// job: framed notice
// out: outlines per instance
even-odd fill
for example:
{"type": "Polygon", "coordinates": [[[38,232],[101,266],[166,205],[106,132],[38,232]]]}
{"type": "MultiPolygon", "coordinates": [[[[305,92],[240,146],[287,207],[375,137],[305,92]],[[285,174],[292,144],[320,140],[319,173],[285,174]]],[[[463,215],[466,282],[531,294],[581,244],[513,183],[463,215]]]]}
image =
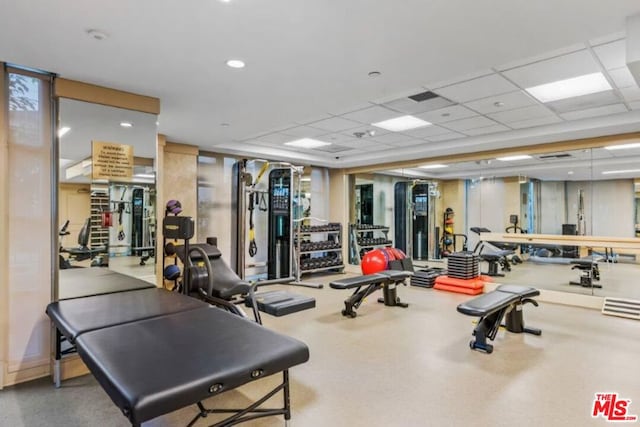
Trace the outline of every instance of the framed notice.
{"type": "Polygon", "coordinates": [[[102,179],[118,181],[130,180],[133,174],[134,156],[133,147],[129,145],[109,142],[92,141],[92,179],[102,179]]]}

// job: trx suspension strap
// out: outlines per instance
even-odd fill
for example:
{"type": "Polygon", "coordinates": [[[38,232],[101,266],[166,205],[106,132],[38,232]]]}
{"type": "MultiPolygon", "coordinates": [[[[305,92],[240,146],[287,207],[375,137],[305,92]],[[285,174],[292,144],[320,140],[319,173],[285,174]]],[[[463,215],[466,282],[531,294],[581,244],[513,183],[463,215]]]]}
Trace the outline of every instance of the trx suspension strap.
{"type": "Polygon", "coordinates": [[[257,253],[257,245],[255,239],[255,231],[253,217],[253,213],[256,203],[259,204],[260,210],[263,210],[262,201],[259,197],[259,193],[256,192],[256,186],[259,182],[269,166],[269,162],[265,162],[251,186],[251,190],[249,194],[249,202],[248,206],[249,214],[249,245],[248,252],[251,257],[254,257],[257,253]]]}

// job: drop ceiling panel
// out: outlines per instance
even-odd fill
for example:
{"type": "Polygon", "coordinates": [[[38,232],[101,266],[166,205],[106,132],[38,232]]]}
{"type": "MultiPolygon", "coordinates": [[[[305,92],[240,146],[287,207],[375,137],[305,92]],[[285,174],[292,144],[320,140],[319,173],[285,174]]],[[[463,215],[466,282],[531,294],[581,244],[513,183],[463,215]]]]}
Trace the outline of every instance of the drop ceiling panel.
{"type": "Polygon", "coordinates": [[[577,44],[561,48],[551,51],[543,53],[543,54],[510,62],[497,67],[495,68],[500,71],[503,71],[524,66],[530,64],[542,61],[569,54],[578,51],[585,49],[587,47],[582,43],[577,44]]]}
{"type": "Polygon", "coordinates": [[[635,87],[637,86],[632,74],[626,66],[613,70],[608,71],[609,74],[618,88],[635,87]]]}
{"type": "Polygon", "coordinates": [[[409,141],[413,139],[412,137],[399,133],[389,133],[382,135],[376,135],[373,137],[371,139],[377,142],[385,144],[396,144],[409,141]]]}
{"type": "Polygon", "coordinates": [[[519,89],[499,74],[492,74],[483,77],[445,87],[439,88],[433,91],[444,97],[460,103],[515,91],[519,89]]]}
{"type": "Polygon", "coordinates": [[[273,133],[265,135],[253,139],[253,141],[258,141],[263,143],[272,144],[281,144],[297,139],[295,136],[290,135],[282,133],[273,133]]]}
{"type": "Polygon", "coordinates": [[[449,132],[449,133],[438,135],[430,136],[426,138],[424,138],[432,142],[445,141],[463,138],[465,137],[465,135],[460,133],[454,132],[449,132]]]}
{"type": "Polygon", "coordinates": [[[407,140],[397,143],[389,144],[399,148],[422,146],[430,143],[424,140],[414,139],[409,139],[411,140],[407,140]]]}
{"type": "Polygon", "coordinates": [[[359,122],[363,124],[369,124],[393,118],[398,117],[404,114],[376,105],[365,109],[349,113],[342,115],[343,118],[359,122]]]}
{"type": "Polygon", "coordinates": [[[501,124],[496,124],[489,126],[480,128],[470,129],[464,131],[465,134],[471,136],[490,134],[507,131],[511,129],[501,124]]]}
{"type": "Polygon", "coordinates": [[[360,122],[357,122],[339,117],[333,117],[312,123],[311,122],[308,126],[329,132],[338,132],[354,128],[361,126],[360,122]]]}
{"type": "MultiPolygon", "coordinates": [[[[362,134],[366,134],[369,132],[374,132],[374,136],[378,136],[386,134],[390,132],[382,128],[378,128],[374,126],[369,125],[367,126],[360,126],[360,127],[341,132],[342,134],[351,138],[355,138],[356,133],[362,134]]],[[[366,136],[362,139],[371,138],[368,136],[366,136]]]]}
{"type": "Polygon", "coordinates": [[[607,91],[578,97],[570,98],[545,104],[548,107],[557,113],[565,113],[567,112],[581,110],[619,103],[621,101],[617,95],[612,89],[611,91],[607,91]]]}
{"type": "Polygon", "coordinates": [[[627,109],[624,104],[613,104],[608,106],[598,107],[584,110],[580,110],[561,114],[561,117],[566,120],[574,120],[600,116],[604,116],[612,114],[627,112],[627,109]]]}
{"type": "Polygon", "coordinates": [[[333,133],[329,134],[323,135],[319,138],[325,141],[333,143],[340,144],[356,139],[353,135],[348,134],[344,133],[333,133]]]}
{"type": "Polygon", "coordinates": [[[605,69],[610,70],[623,67],[626,67],[626,44],[625,40],[619,40],[614,42],[601,45],[593,48],[594,51],[605,68],[605,69]]]}
{"type": "Polygon", "coordinates": [[[312,150],[330,153],[335,153],[347,151],[351,150],[351,148],[349,147],[332,144],[331,145],[320,147],[314,149],[312,150]]]}
{"type": "Polygon", "coordinates": [[[374,105],[368,102],[364,102],[362,103],[354,104],[342,107],[338,107],[329,109],[329,114],[336,116],[341,116],[348,113],[354,112],[365,109],[374,105]]]}
{"type": "Polygon", "coordinates": [[[629,103],[629,106],[634,110],[640,110],[640,101],[636,101],[629,103]]]}
{"type": "Polygon", "coordinates": [[[550,110],[542,105],[533,105],[531,106],[525,107],[512,110],[499,112],[490,114],[488,116],[497,121],[508,124],[513,122],[517,122],[529,119],[533,119],[543,117],[551,116],[554,114],[550,110]]]}
{"type": "MultiPolygon", "coordinates": [[[[333,117],[329,114],[324,113],[326,114],[318,114],[311,117],[308,117],[302,120],[298,120],[297,119],[296,124],[301,125],[307,125],[311,123],[320,121],[326,119],[333,117]]],[[[289,126],[287,127],[291,127],[293,126],[289,126]]]]}
{"type": "Polygon", "coordinates": [[[430,125],[432,126],[427,126],[403,132],[405,134],[410,136],[414,138],[423,138],[435,135],[439,135],[450,132],[449,130],[439,126],[435,125],[430,125]]]}
{"type": "Polygon", "coordinates": [[[490,69],[486,69],[473,72],[453,78],[432,82],[431,82],[425,86],[431,90],[460,83],[478,78],[489,75],[494,74],[494,72],[490,69]]]}
{"type": "Polygon", "coordinates": [[[390,102],[383,104],[386,107],[402,113],[411,114],[421,113],[423,112],[435,110],[455,104],[446,98],[438,97],[426,100],[421,102],[417,102],[407,97],[394,100],[390,102]]]}
{"type": "Polygon", "coordinates": [[[512,81],[523,88],[526,88],[592,73],[599,72],[600,68],[589,51],[585,50],[581,50],[576,52],[550,59],[534,63],[528,65],[502,72],[504,75],[512,81]]]}
{"type": "Polygon", "coordinates": [[[553,124],[562,122],[562,120],[556,116],[548,116],[546,117],[537,118],[533,119],[529,119],[516,122],[509,123],[509,127],[516,129],[521,129],[553,124]]]}
{"type": "Polygon", "coordinates": [[[620,91],[626,101],[636,101],[640,100],[640,88],[636,87],[629,87],[620,89],[620,91]]]}
{"type": "Polygon", "coordinates": [[[446,127],[455,131],[463,131],[476,128],[491,126],[497,124],[492,120],[483,116],[476,116],[478,117],[473,117],[446,123],[446,127]]]}
{"type": "Polygon", "coordinates": [[[286,129],[282,133],[293,136],[292,140],[299,138],[314,138],[327,133],[326,131],[308,126],[300,126],[286,129]]]}
{"type": "Polygon", "coordinates": [[[465,106],[482,114],[486,114],[514,109],[537,104],[535,100],[524,91],[513,92],[469,102],[465,104],[465,106]],[[496,105],[496,103],[501,103],[504,105],[500,106],[496,105]]]}
{"type": "Polygon", "coordinates": [[[470,117],[477,116],[477,113],[461,105],[455,105],[453,106],[447,107],[433,111],[415,115],[418,117],[431,123],[439,124],[470,117]]]}

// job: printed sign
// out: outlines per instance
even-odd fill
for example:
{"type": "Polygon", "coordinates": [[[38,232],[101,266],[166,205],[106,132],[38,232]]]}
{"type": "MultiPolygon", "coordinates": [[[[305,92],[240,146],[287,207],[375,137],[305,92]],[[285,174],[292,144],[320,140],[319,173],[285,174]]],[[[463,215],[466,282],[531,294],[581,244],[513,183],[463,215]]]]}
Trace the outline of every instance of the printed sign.
{"type": "Polygon", "coordinates": [[[108,142],[92,141],[92,179],[98,179],[115,180],[119,181],[132,179],[134,160],[133,146],[108,142]]]}

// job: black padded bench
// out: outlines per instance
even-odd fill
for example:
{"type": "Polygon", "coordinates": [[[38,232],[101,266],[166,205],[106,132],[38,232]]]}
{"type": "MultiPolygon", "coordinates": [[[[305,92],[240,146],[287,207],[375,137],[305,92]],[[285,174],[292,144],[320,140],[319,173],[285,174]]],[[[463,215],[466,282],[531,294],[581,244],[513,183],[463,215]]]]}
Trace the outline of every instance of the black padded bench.
{"type": "Polygon", "coordinates": [[[507,330],[514,333],[530,333],[536,335],[541,335],[541,329],[524,327],[522,311],[522,306],[528,302],[538,307],[538,302],[532,298],[540,294],[539,290],[529,287],[513,285],[500,285],[494,291],[484,294],[458,305],[457,311],[467,315],[481,317],[473,332],[475,339],[470,341],[470,348],[491,353],[494,345],[487,343],[487,338],[493,341],[506,314],[505,325],[507,330]]]}
{"type": "Polygon", "coordinates": [[[367,296],[380,289],[383,289],[383,298],[378,299],[378,303],[383,303],[387,306],[396,306],[405,308],[409,305],[401,302],[397,295],[396,289],[399,284],[404,282],[407,278],[411,276],[411,272],[396,270],[385,270],[374,274],[341,279],[330,283],[330,287],[334,289],[355,289],[352,295],[344,301],[345,307],[342,311],[342,316],[354,318],[358,315],[355,310],[359,307],[367,296]]]}
{"type": "Polygon", "coordinates": [[[60,333],[76,346],[79,355],[112,400],[129,420],[133,426],[191,404],[197,404],[199,412],[189,425],[210,413],[232,414],[218,425],[228,426],[264,416],[283,415],[287,421],[290,417],[288,368],[308,361],[309,353],[305,344],[267,329],[242,317],[229,313],[187,296],[158,289],[147,289],[53,302],[47,308],[47,313],[60,333]],[[283,381],[259,400],[243,409],[206,409],[200,401],[244,384],[277,373],[282,373],[283,381]],[[272,409],[259,408],[266,400],[283,391],[283,407],[272,409]]]}
{"type": "Polygon", "coordinates": [[[577,269],[581,272],[580,278],[580,282],[570,281],[570,285],[576,285],[584,287],[598,288],[602,288],[602,285],[592,283],[600,280],[600,273],[598,263],[595,259],[583,259],[579,260],[571,260],[572,270],[577,269]]]}

